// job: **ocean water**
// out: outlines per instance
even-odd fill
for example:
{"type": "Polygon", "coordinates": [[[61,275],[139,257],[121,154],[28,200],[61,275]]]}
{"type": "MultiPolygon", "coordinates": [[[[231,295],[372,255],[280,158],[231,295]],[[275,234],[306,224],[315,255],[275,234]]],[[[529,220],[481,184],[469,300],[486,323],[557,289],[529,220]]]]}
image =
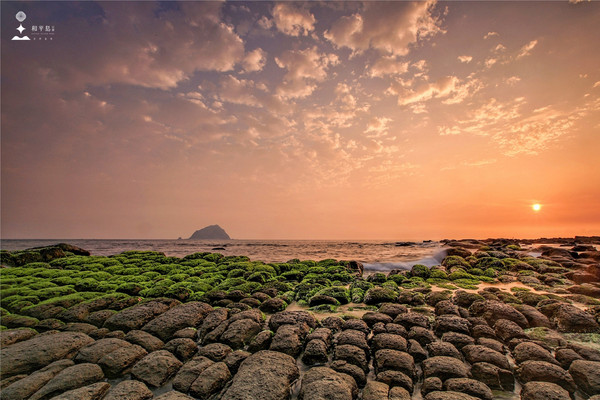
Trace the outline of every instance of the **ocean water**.
{"type": "Polygon", "coordinates": [[[68,243],[90,251],[92,255],[108,256],[131,250],[163,252],[167,256],[181,257],[198,252],[216,252],[226,255],[248,256],[252,260],[267,262],[283,262],[296,258],[302,260],[319,260],[331,258],[339,260],[354,260],[362,262],[366,270],[375,271],[387,271],[398,268],[409,269],[416,263],[431,266],[440,264],[444,256],[443,245],[439,242],[417,242],[409,246],[397,246],[395,242],[385,241],[325,241],[295,240],[134,240],[66,239],[64,240],[0,240],[0,249],[11,251],[50,245],[62,242],[68,243]]]}

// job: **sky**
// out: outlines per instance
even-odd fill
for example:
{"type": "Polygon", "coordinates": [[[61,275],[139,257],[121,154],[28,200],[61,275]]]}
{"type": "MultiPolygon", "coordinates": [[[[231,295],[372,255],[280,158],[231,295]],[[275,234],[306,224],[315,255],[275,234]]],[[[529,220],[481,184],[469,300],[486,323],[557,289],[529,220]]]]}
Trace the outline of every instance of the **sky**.
{"type": "Polygon", "coordinates": [[[2,2],[1,95],[1,238],[184,238],[208,224],[219,224],[235,239],[380,239],[403,240],[506,237],[527,238],[600,234],[600,2],[559,1],[547,2],[266,2],[2,2]],[[27,16],[21,23],[15,17],[19,10],[27,16]],[[27,36],[29,41],[10,39],[27,36]]]}

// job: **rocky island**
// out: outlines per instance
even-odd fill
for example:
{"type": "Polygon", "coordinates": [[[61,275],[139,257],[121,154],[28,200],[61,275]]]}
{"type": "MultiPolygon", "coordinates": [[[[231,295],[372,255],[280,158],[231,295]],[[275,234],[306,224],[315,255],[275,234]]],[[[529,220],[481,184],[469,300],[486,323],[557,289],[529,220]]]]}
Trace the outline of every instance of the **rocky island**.
{"type": "Polygon", "coordinates": [[[369,400],[422,398],[426,400],[559,399],[600,399],[600,253],[594,244],[573,243],[570,247],[538,246],[535,257],[521,248],[518,240],[448,241],[447,255],[439,265],[429,268],[422,265],[365,276],[361,263],[329,259],[318,261],[294,259],[284,263],[269,263],[215,253],[195,253],[180,259],[155,252],[130,251],[108,257],[88,255],[85,250],[66,245],[12,252],[2,251],[0,357],[1,399],[107,400],[180,399],[274,400],[299,399],[369,400]]]}
{"type": "Polygon", "coordinates": [[[189,239],[196,240],[231,240],[230,236],[227,234],[225,230],[218,225],[211,225],[194,232],[189,239]]]}

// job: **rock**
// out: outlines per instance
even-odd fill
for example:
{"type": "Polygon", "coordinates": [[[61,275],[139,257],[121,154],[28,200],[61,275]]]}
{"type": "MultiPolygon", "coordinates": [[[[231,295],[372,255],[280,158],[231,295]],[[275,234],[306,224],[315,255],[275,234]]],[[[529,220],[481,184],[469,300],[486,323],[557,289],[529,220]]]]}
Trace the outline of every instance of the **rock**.
{"type": "Polygon", "coordinates": [[[465,346],[474,344],[475,340],[471,337],[467,335],[459,333],[453,332],[447,332],[442,335],[442,341],[452,343],[457,349],[461,350],[465,346]]]}
{"type": "Polygon", "coordinates": [[[199,325],[207,314],[212,311],[212,307],[206,303],[198,302],[191,302],[179,305],[170,309],[146,324],[142,329],[143,330],[159,338],[164,341],[170,340],[175,332],[186,327],[195,327],[199,325]]]}
{"type": "Polygon", "coordinates": [[[424,379],[423,384],[421,388],[421,392],[423,396],[424,396],[431,392],[436,391],[441,391],[443,387],[443,384],[440,378],[436,377],[431,377],[424,379]]]}
{"type": "Polygon", "coordinates": [[[121,382],[114,386],[103,400],[148,400],[154,398],[153,393],[149,390],[145,384],[139,381],[135,380],[126,380],[121,382]]]}
{"type": "Polygon", "coordinates": [[[515,305],[515,309],[516,309],[524,315],[528,321],[530,327],[547,327],[551,329],[552,325],[548,317],[543,314],[538,310],[534,307],[527,305],[515,305]]]}
{"type": "Polygon", "coordinates": [[[500,353],[504,353],[504,345],[500,342],[494,339],[487,338],[483,337],[481,337],[477,339],[477,344],[487,347],[500,353]]]}
{"type": "Polygon", "coordinates": [[[385,326],[386,333],[387,333],[400,335],[406,338],[408,336],[408,332],[405,327],[399,324],[391,323],[385,324],[385,326]]]}
{"type": "Polygon", "coordinates": [[[323,341],[328,347],[331,343],[332,331],[328,328],[317,328],[311,333],[306,337],[307,342],[316,339],[323,341]]]}
{"type": "Polygon", "coordinates": [[[506,370],[492,364],[483,362],[472,364],[471,371],[473,378],[484,383],[489,387],[496,390],[513,391],[514,389],[514,376],[510,370],[506,370]]]}
{"type": "Polygon", "coordinates": [[[387,370],[377,374],[377,380],[381,382],[385,383],[391,387],[395,387],[399,386],[405,389],[410,392],[414,391],[413,390],[413,381],[409,376],[404,373],[400,371],[391,370],[387,370]]]}
{"type": "Polygon", "coordinates": [[[303,400],[319,400],[323,399],[336,400],[352,400],[358,392],[357,386],[353,378],[348,375],[336,372],[332,369],[325,367],[313,367],[306,372],[303,377],[299,395],[299,398],[303,400]]]}
{"type": "Polygon", "coordinates": [[[306,323],[310,328],[316,328],[318,323],[315,317],[311,314],[305,311],[283,311],[272,315],[269,321],[269,327],[272,331],[276,332],[280,326],[285,325],[297,325],[302,323],[306,323]]]}
{"type": "Polygon", "coordinates": [[[96,326],[100,328],[104,325],[105,321],[112,316],[118,312],[114,310],[100,310],[90,313],[86,319],[85,317],[85,322],[89,323],[96,326]]]}
{"type": "Polygon", "coordinates": [[[278,329],[273,338],[270,346],[270,350],[282,352],[296,358],[300,353],[302,349],[302,341],[301,337],[303,337],[306,331],[307,326],[291,325],[283,325],[278,329]]]}
{"type": "Polygon", "coordinates": [[[367,323],[368,326],[372,328],[376,323],[381,322],[385,324],[387,323],[391,323],[394,319],[392,317],[384,313],[378,312],[367,312],[362,316],[362,320],[367,323]]]}
{"type": "Polygon", "coordinates": [[[529,382],[522,386],[521,395],[521,400],[571,400],[569,393],[561,387],[553,383],[545,382],[529,382]]]}
{"type": "Polygon", "coordinates": [[[583,345],[578,344],[575,342],[568,342],[567,347],[575,351],[582,357],[587,360],[594,361],[600,361],[600,351],[590,347],[583,345]]]}
{"type": "Polygon", "coordinates": [[[121,347],[101,357],[97,362],[102,368],[105,374],[109,378],[115,378],[121,375],[137,362],[139,360],[148,354],[143,348],[137,345],[131,345],[127,346],[121,347]]]}
{"type": "Polygon", "coordinates": [[[189,239],[198,240],[204,240],[208,239],[217,240],[231,240],[230,236],[218,225],[210,225],[198,230],[197,230],[191,235],[189,239]]]}
{"type": "Polygon", "coordinates": [[[400,314],[394,319],[394,323],[402,325],[408,330],[413,326],[419,326],[424,328],[428,328],[429,324],[428,318],[424,315],[414,312],[410,312],[406,313],[400,314]]]}
{"type": "Polygon", "coordinates": [[[427,350],[429,355],[433,357],[436,356],[443,356],[452,357],[456,358],[460,360],[461,358],[461,353],[457,350],[455,346],[450,343],[446,342],[440,342],[436,341],[431,343],[427,345],[427,350]]]}
{"type": "Polygon", "coordinates": [[[559,332],[573,332],[584,333],[588,332],[592,333],[596,332],[600,332],[600,326],[594,319],[593,315],[569,304],[560,304],[555,311],[551,319],[556,325],[559,332]]]}
{"type": "Polygon", "coordinates": [[[244,360],[252,354],[242,350],[237,350],[228,354],[224,361],[228,368],[231,373],[233,374],[237,373],[239,367],[244,360]]]}
{"type": "Polygon", "coordinates": [[[31,396],[29,400],[43,400],[51,398],[72,389],[80,388],[99,381],[104,378],[102,370],[98,365],[89,363],[84,363],[71,366],[64,369],[55,376],[45,385],[31,396]]]}
{"type": "Polygon", "coordinates": [[[467,292],[463,290],[458,290],[454,292],[453,302],[462,307],[470,307],[474,302],[479,301],[483,301],[484,299],[482,296],[476,293],[467,292]]]}
{"type": "MultiPolygon", "coordinates": [[[[325,295],[314,295],[316,296],[312,296],[309,300],[309,307],[314,307],[320,305],[326,304],[333,305],[338,305],[340,304],[338,300],[333,297],[325,295]]],[[[280,311],[282,310],[278,310],[276,311],[280,311]]]]}
{"type": "Polygon", "coordinates": [[[524,329],[529,327],[529,324],[525,316],[518,311],[513,307],[507,304],[497,301],[487,300],[484,302],[479,302],[473,303],[469,309],[470,313],[476,316],[482,316],[491,327],[500,319],[505,319],[516,323],[524,329]]]}
{"type": "Polygon", "coordinates": [[[262,303],[259,307],[260,310],[266,313],[274,313],[282,311],[287,307],[287,304],[283,299],[279,298],[271,298],[262,303]]]}
{"type": "Polygon", "coordinates": [[[132,330],[127,333],[124,339],[133,344],[136,344],[144,348],[147,352],[151,352],[162,349],[164,345],[164,342],[158,338],[148,333],[141,330],[132,330]]]}
{"type": "Polygon", "coordinates": [[[380,400],[388,398],[389,388],[387,384],[381,382],[373,381],[369,381],[363,390],[362,395],[362,400],[380,400]]]}
{"type": "Polygon", "coordinates": [[[336,360],[332,362],[330,367],[337,372],[344,373],[351,376],[355,381],[359,387],[364,387],[367,381],[365,373],[362,368],[355,365],[342,360],[336,360]]]}
{"type": "Polygon", "coordinates": [[[520,381],[524,383],[535,381],[549,382],[557,384],[562,387],[570,393],[574,392],[576,388],[574,381],[569,373],[557,365],[542,361],[525,361],[518,367],[516,371],[520,381]]]}
{"type": "Polygon", "coordinates": [[[389,394],[389,400],[410,400],[411,398],[410,392],[408,391],[404,388],[399,386],[395,386],[390,389],[389,394]]]}
{"type": "Polygon", "coordinates": [[[378,287],[373,287],[366,292],[364,298],[364,303],[368,305],[375,305],[383,303],[391,302],[395,302],[398,296],[394,290],[388,288],[378,287]]]}
{"type": "Polygon", "coordinates": [[[186,393],[187,393],[192,384],[202,372],[215,362],[206,357],[197,355],[191,360],[184,364],[176,375],[173,381],[173,389],[186,393]]]}
{"type": "Polygon", "coordinates": [[[504,355],[489,348],[484,346],[478,345],[469,345],[464,347],[463,347],[462,351],[467,361],[472,364],[480,362],[484,362],[492,364],[497,366],[503,369],[510,370],[510,365],[507,359],[504,355]]]}
{"type": "Polygon", "coordinates": [[[493,400],[493,395],[491,389],[483,383],[476,380],[471,379],[467,378],[452,378],[444,381],[444,389],[448,391],[460,392],[480,399],[487,400],[493,400]]]}
{"type": "Polygon", "coordinates": [[[425,346],[430,343],[436,340],[434,333],[430,330],[419,326],[413,326],[410,330],[408,334],[409,340],[414,340],[418,342],[421,346],[425,346]]]}
{"type": "Polygon", "coordinates": [[[9,329],[0,331],[0,348],[3,348],[15,343],[30,339],[37,334],[36,330],[32,329],[9,329]]]}
{"type": "Polygon", "coordinates": [[[232,348],[235,349],[241,349],[247,344],[249,344],[253,337],[262,329],[260,324],[251,319],[241,319],[229,324],[225,332],[221,336],[221,340],[232,348]]]}
{"type": "Polygon", "coordinates": [[[330,329],[332,332],[336,332],[340,331],[342,326],[344,322],[344,320],[339,317],[335,316],[325,317],[321,322],[321,325],[326,328],[330,329]]]}
{"type": "Polygon", "coordinates": [[[584,360],[578,353],[571,349],[564,348],[556,350],[555,354],[555,358],[560,364],[563,369],[568,370],[572,362],[576,360],[584,360]]]}
{"type": "Polygon", "coordinates": [[[558,365],[560,363],[553,357],[549,351],[538,345],[534,343],[530,342],[524,342],[517,345],[513,350],[513,356],[517,364],[520,364],[528,360],[543,361],[558,365]]]}
{"type": "Polygon", "coordinates": [[[128,342],[120,339],[112,338],[107,338],[98,340],[82,348],[78,353],[74,359],[77,362],[97,363],[102,357],[122,347],[128,347],[133,346],[128,342]]]}
{"type": "Polygon", "coordinates": [[[415,365],[413,357],[408,353],[395,350],[384,349],[382,350],[378,350],[375,354],[375,370],[377,374],[384,371],[389,370],[401,371],[407,375],[412,379],[415,375],[415,365]]]}
{"type": "Polygon", "coordinates": [[[374,336],[371,343],[371,347],[373,352],[382,349],[389,349],[407,352],[407,342],[405,338],[399,335],[386,333],[382,333],[374,336]]]}
{"type": "Polygon", "coordinates": [[[448,300],[444,300],[437,302],[435,305],[435,313],[437,316],[446,315],[453,315],[460,316],[459,310],[458,307],[452,301],[448,300]]]}
{"type": "Polygon", "coordinates": [[[192,357],[198,350],[197,344],[192,339],[188,338],[177,338],[170,341],[164,346],[164,350],[168,351],[175,355],[178,359],[182,361],[186,361],[192,357]]]}
{"type": "Polygon", "coordinates": [[[437,377],[444,381],[450,378],[464,378],[468,377],[469,370],[465,364],[456,358],[441,356],[435,356],[427,359],[423,361],[423,370],[425,378],[432,377],[437,377]]]}
{"type": "Polygon", "coordinates": [[[408,342],[408,352],[413,358],[416,362],[420,362],[424,360],[428,357],[428,355],[427,351],[423,349],[423,348],[416,340],[410,339],[408,342]]]}
{"type": "Polygon", "coordinates": [[[154,400],[194,400],[194,398],[177,391],[170,391],[166,393],[154,398],[154,400]]]}
{"type": "Polygon", "coordinates": [[[346,345],[346,344],[355,346],[360,348],[368,352],[370,350],[367,342],[365,333],[363,332],[351,329],[347,329],[338,334],[336,341],[338,345],[346,345]]]}
{"type": "Polygon", "coordinates": [[[40,389],[61,371],[74,365],[74,361],[65,359],[56,361],[38,371],[37,371],[14,382],[1,390],[1,398],[4,400],[17,400],[29,398],[29,397],[40,389]]]}
{"type": "Polygon", "coordinates": [[[196,338],[198,331],[196,328],[192,327],[189,327],[178,330],[172,335],[176,338],[185,338],[192,339],[196,338]]]}
{"type": "Polygon", "coordinates": [[[128,308],[108,318],[104,324],[104,327],[113,331],[117,330],[121,330],[125,332],[136,329],[139,329],[147,323],[159,315],[167,311],[181,302],[173,299],[157,299],[128,308]]]}
{"type": "Polygon", "coordinates": [[[135,364],[131,372],[135,378],[153,387],[160,387],[172,376],[180,369],[183,364],[167,350],[158,350],[147,355],[135,364]]]}
{"type": "Polygon", "coordinates": [[[486,338],[497,339],[496,334],[494,330],[485,323],[484,325],[477,325],[472,328],[472,337],[477,338],[485,337],[486,338]]]}
{"type": "Polygon", "coordinates": [[[324,364],[328,361],[327,346],[322,340],[318,339],[313,339],[307,343],[304,352],[302,356],[302,361],[307,365],[324,364]]]}
{"type": "Polygon", "coordinates": [[[508,320],[502,319],[498,319],[494,326],[496,335],[505,342],[515,338],[527,338],[527,336],[521,327],[514,322],[508,320]]]}
{"type": "Polygon", "coordinates": [[[365,321],[361,319],[352,318],[345,321],[342,326],[342,330],[353,330],[362,332],[366,335],[370,334],[370,329],[366,322],[365,321]]]}
{"type": "Polygon", "coordinates": [[[368,361],[366,351],[356,346],[350,345],[338,345],[335,349],[334,360],[342,360],[357,366],[364,370],[362,371],[368,372],[369,368],[368,365],[368,361]]]}
{"type": "Polygon", "coordinates": [[[263,350],[267,350],[271,344],[273,333],[273,331],[263,330],[254,337],[250,343],[248,347],[248,351],[252,353],[263,350]]]}
{"type": "Polygon", "coordinates": [[[424,400],[477,400],[477,398],[468,395],[463,393],[451,391],[435,391],[431,392],[425,396],[424,400]]]}
{"type": "Polygon", "coordinates": [[[596,395],[600,395],[600,362],[596,361],[578,360],[574,360],[571,364],[568,370],[578,388],[580,389],[589,396],[596,395]]]}
{"type": "Polygon", "coordinates": [[[407,307],[405,305],[393,303],[384,303],[380,306],[379,311],[379,313],[381,313],[389,315],[390,317],[395,318],[400,314],[407,313],[408,311],[407,307]]]}
{"type": "Polygon", "coordinates": [[[232,350],[229,346],[219,343],[213,343],[199,348],[198,353],[199,356],[203,356],[208,358],[216,362],[223,361],[232,350]]]}
{"type": "Polygon", "coordinates": [[[442,315],[437,317],[434,324],[434,328],[436,335],[441,336],[446,332],[456,332],[468,335],[470,334],[470,324],[468,320],[455,315],[442,315]]]}
{"type": "Polygon", "coordinates": [[[218,362],[213,364],[200,373],[197,379],[192,384],[190,388],[190,394],[195,397],[202,399],[208,399],[212,394],[216,393],[222,389],[231,377],[231,373],[224,362],[218,362]]]}
{"type": "Polygon", "coordinates": [[[80,388],[71,390],[64,393],[58,396],[52,398],[52,400],[99,400],[103,398],[105,393],[110,389],[111,385],[106,382],[101,382],[93,384],[80,388]]]}
{"type": "Polygon", "coordinates": [[[295,359],[288,355],[282,353],[265,350],[257,352],[249,357],[242,363],[238,372],[233,379],[231,384],[222,397],[231,400],[245,400],[250,399],[273,400],[287,399],[290,392],[291,383],[299,377],[299,370],[295,359]]]}
{"type": "Polygon", "coordinates": [[[94,341],[87,335],[82,333],[72,332],[49,332],[37,335],[30,339],[13,344],[1,350],[0,355],[0,376],[3,378],[24,373],[28,374],[34,371],[44,367],[54,361],[65,358],[73,358],[80,348],[94,341]]]}
{"type": "Polygon", "coordinates": [[[221,324],[227,320],[229,312],[226,308],[218,308],[208,313],[204,319],[202,324],[198,331],[198,339],[202,342],[206,334],[210,332],[216,328],[221,324]]]}

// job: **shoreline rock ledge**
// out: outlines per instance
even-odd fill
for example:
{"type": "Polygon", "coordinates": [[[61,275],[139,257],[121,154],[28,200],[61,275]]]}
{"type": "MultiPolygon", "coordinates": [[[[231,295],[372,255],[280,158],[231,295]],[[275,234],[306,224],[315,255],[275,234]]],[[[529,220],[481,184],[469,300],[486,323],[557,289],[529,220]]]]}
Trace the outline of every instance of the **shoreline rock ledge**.
{"type": "Polygon", "coordinates": [[[195,231],[189,239],[198,240],[212,239],[227,240],[231,240],[230,236],[227,234],[225,230],[218,225],[211,225],[206,227],[199,230],[195,231]]]}

